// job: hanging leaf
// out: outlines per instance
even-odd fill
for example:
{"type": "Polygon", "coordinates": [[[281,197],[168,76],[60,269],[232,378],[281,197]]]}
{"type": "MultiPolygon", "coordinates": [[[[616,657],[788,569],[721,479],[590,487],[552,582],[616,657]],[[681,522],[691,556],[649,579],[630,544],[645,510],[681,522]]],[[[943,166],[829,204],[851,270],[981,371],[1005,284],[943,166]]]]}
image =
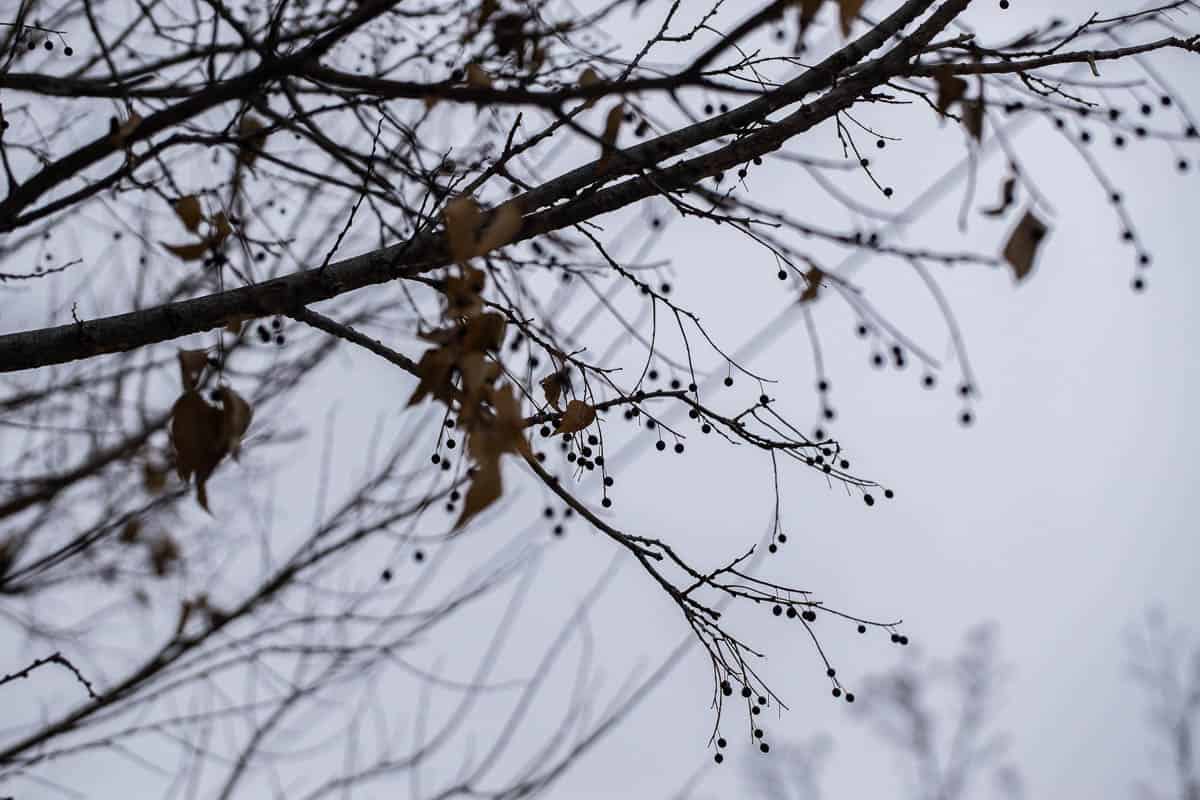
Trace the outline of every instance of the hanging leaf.
{"type": "Polygon", "coordinates": [[[813,266],[804,274],[807,285],[799,300],[800,303],[806,303],[814,301],[818,296],[820,289],[820,282],[824,277],[824,273],[820,268],[813,266]]]}
{"type": "Polygon", "coordinates": [[[125,121],[120,121],[115,118],[110,118],[110,133],[109,138],[114,147],[120,147],[124,145],[127,140],[137,129],[143,121],[142,117],[135,112],[131,112],[130,116],[125,121]]]}
{"type": "Polygon", "coordinates": [[[265,123],[252,114],[244,114],[239,121],[238,134],[239,138],[238,147],[238,161],[243,164],[252,165],[263,148],[267,135],[267,131],[265,123]]]}
{"type": "Polygon", "coordinates": [[[177,355],[181,377],[181,383],[184,391],[194,390],[197,386],[200,375],[208,363],[207,351],[202,349],[194,350],[180,350],[177,355]]]}
{"type": "Polygon", "coordinates": [[[224,242],[229,236],[232,233],[233,229],[224,211],[219,211],[210,219],[213,229],[208,238],[209,244],[214,247],[224,242]]]}
{"type": "Polygon", "coordinates": [[[406,405],[411,406],[418,404],[426,397],[431,395],[437,399],[449,402],[452,397],[450,390],[450,380],[454,367],[454,353],[448,348],[436,348],[425,351],[415,369],[419,379],[418,385],[406,405]]]}
{"type": "Polygon", "coordinates": [[[597,166],[598,171],[605,169],[608,165],[618,137],[623,117],[623,103],[618,103],[611,108],[606,117],[605,127],[601,137],[602,154],[597,166]]]}
{"type": "Polygon", "coordinates": [[[953,74],[951,65],[942,65],[933,74],[938,90],[937,109],[940,114],[944,115],[954,103],[958,102],[963,98],[968,87],[967,81],[953,74]]]}
{"type": "Polygon", "coordinates": [[[475,200],[467,196],[460,196],[446,204],[443,214],[445,222],[450,253],[453,259],[461,263],[467,261],[474,255],[476,247],[475,232],[480,220],[480,210],[475,200]]]}
{"type": "MultiPolygon", "coordinates": [[[[486,284],[486,277],[483,271],[463,263],[461,275],[446,278],[443,285],[443,291],[447,298],[446,317],[454,319],[473,316],[481,311],[483,303],[482,294],[486,284]]],[[[463,331],[451,329],[452,339],[442,343],[458,339],[463,335],[463,331]]]]}
{"type": "Polygon", "coordinates": [[[165,242],[159,242],[163,247],[178,258],[186,262],[202,260],[207,254],[210,248],[208,242],[202,240],[201,242],[177,245],[169,244],[165,242]]]}
{"type": "Polygon", "coordinates": [[[984,124],[984,104],[978,100],[961,100],[962,120],[963,124],[973,138],[981,142],[984,124]]]}
{"type": "Polygon", "coordinates": [[[491,505],[502,496],[502,491],[500,462],[498,456],[479,462],[476,466],[476,470],[464,499],[462,512],[455,525],[455,529],[461,528],[473,517],[491,505]]]}
{"type": "Polygon", "coordinates": [[[222,412],[205,401],[199,392],[192,390],[184,393],[173,406],[170,427],[170,437],[175,453],[176,468],[180,478],[186,482],[195,474],[197,490],[197,498],[201,506],[208,510],[206,482],[226,452],[221,440],[224,416],[222,412]]]}
{"type": "Polygon", "coordinates": [[[857,17],[863,5],[865,0],[838,0],[840,15],[840,23],[843,36],[848,37],[850,33],[853,23],[857,17]]]}
{"type": "Polygon", "coordinates": [[[802,35],[807,27],[815,17],[823,4],[824,0],[797,0],[797,4],[799,8],[799,28],[802,35]]]}
{"type": "Polygon", "coordinates": [[[472,317],[467,323],[466,328],[462,341],[462,349],[467,352],[494,352],[499,350],[503,343],[507,322],[506,316],[497,312],[487,312],[472,317]]]}
{"type": "Polygon", "coordinates": [[[510,201],[498,207],[494,212],[490,223],[483,233],[475,249],[475,255],[480,256],[511,243],[519,233],[523,223],[521,210],[516,202],[510,201]]]}
{"type": "Polygon", "coordinates": [[[490,75],[477,64],[471,63],[466,66],[466,81],[467,85],[475,88],[489,89],[493,88],[493,81],[490,75]]]}
{"type": "Polygon", "coordinates": [[[176,214],[188,230],[193,232],[197,231],[199,225],[204,219],[203,211],[199,200],[194,194],[178,198],[172,206],[176,214]]]}
{"type": "Polygon", "coordinates": [[[1003,182],[1001,190],[1001,199],[998,205],[992,208],[982,210],[983,214],[989,216],[1002,216],[1015,202],[1016,176],[1011,176],[1003,182]]]}
{"type": "Polygon", "coordinates": [[[569,387],[569,375],[565,369],[554,372],[542,379],[540,383],[547,403],[558,410],[561,396],[564,389],[569,387]]]}
{"type": "Polygon", "coordinates": [[[579,400],[570,400],[556,428],[555,433],[574,433],[585,429],[595,421],[596,411],[591,405],[579,400]]]}
{"type": "Polygon", "coordinates": [[[240,453],[240,446],[242,438],[250,423],[253,413],[249,403],[233,389],[227,386],[221,386],[218,391],[222,404],[222,421],[220,439],[220,444],[233,458],[237,459],[240,453]]]}
{"type": "Polygon", "coordinates": [[[1037,252],[1048,231],[1048,227],[1031,210],[1026,212],[1011,234],[1003,250],[1003,256],[1013,269],[1015,280],[1021,283],[1034,268],[1037,252]]]}

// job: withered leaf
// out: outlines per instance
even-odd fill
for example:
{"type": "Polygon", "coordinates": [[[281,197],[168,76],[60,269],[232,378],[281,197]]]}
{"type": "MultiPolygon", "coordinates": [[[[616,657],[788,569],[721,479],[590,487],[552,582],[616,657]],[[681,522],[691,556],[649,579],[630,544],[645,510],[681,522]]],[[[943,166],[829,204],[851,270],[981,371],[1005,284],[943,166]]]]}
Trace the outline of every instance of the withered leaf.
{"type": "Polygon", "coordinates": [[[864,4],[864,0],[838,0],[841,30],[844,36],[849,36],[853,23],[857,17],[859,12],[864,4]]]}
{"type": "Polygon", "coordinates": [[[807,283],[805,289],[800,298],[800,303],[807,303],[817,299],[821,286],[820,282],[824,277],[824,273],[820,268],[813,266],[803,275],[807,283]]]}
{"type": "Polygon", "coordinates": [[[516,201],[510,201],[498,207],[495,211],[489,224],[483,233],[475,249],[475,254],[481,256],[506,245],[513,241],[519,233],[522,226],[522,213],[516,201]]]}
{"type": "Polygon", "coordinates": [[[797,0],[796,4],[799,9],[799,24],[801,33],[805,30],[810,22],[814,19],[823,4],[824,0],[797,0]]]}
{"type": "Polygon", "coordinates": [[[540,383],[546,400],[555,409],[559,408],[559,403],[561,396],[563,390],[569,386],[569,377],[566,370],[558,370],[542,379],[540,383]]]}
{"type": "Polygon", "coordinates": [[[454,366],[454,353],[448,348],[433,348],[424,353],[417,365],[417,373],[420,381],[406,405],[410,406],[418,404],[427,396],[431,395],[436,398],[448,402],[452,396],[450,390],[450,380],[454,366]]]}
{"type": "Polygon", "coordinates": [[[466,261],[475,255],[476,243],[475,233],[480,220],[480,209],[475,200],[467,196],[460,196],[447,203],[443,213],[445,221],[450,252],[453,259],[461,263],[466,261]]]}
{"type": "Polygon", "coordinates": [[[501,472],[498,454],[496,457],[480,460],[476,467],[476,471],[464,499],[462,512],[455,525],[456,529],[462,527],[473,517],[494,503],[502,495],[501,472]]]}
{"type": "Polygon", "coordinates": [[[471,267],[464,263],[462,266],[461,275],[448,277],[444,282],[443,289],[447,299],[446,316],[452,318],[473,316],[482,310],[482,293],[486,284],[486,274],[481,270],[471,267]]]}
{"type": "Polygon", "coordinates": [[[465,334],[462,343],[462,348],[468,352],[498,351],[503,343],[507,321],[504,315],[497,312],[486,312],[474,316],[467,322],[465,334]]]}
{"type": "Polygon", "coordinates": [[[984,104],[977,100],[961,100],[962,122],[972,137],[979,142],[982,138],[984,123],[984,104]]]}
{"type": "Polygon", "coordinates": [[[225,453],[221,438],[224,415],[222,411],[207,403],[198,391],[192,390],[184,393],[176,402],[173,408],[170,426],[170,437],[175,453],[176,468],[180,478],[185,481],[195,474],[197,489],[197,500],[208,511],[206,481],[218,464],[225,453]]]}
{"type": "Polygon", "coordinates": [[[602,154],[596,169],[601,170],[607,167],[617,140],[623,118],[623,103],[618,103],[611,108],[606,117],[605,127],[601,137],[602,154]]]}
{"type": "Polygon", "coordinates": [[[178,198],[173,204],[173,208],[176,214],[188,230],[195,232],[204,218],[203,211],[199,200],[194,194],[178,198]]]}
{"type": "Polygon", "coordinates": [[[466,81],[467,85],[475,88],[490,89],[493,87],[493,81],[491,77],[483,68],[476,64],[472,63],[466,66],[465,73],[466,81]]]}
{"type": "Polygon", "coordinates": [[[112,144],[117,147],[123,146],[128,138],[134,133],[143,121],[142,117],[133,111],[128,118],[123,121],[119,121],[115,119],[110,119],[110,133],[109,138],[112,144]]]}
{"type": "Polygon", "coordinates": [[[208,241],[200,241],[200,242],[176,245],[171,244],[164,242],[159,242],[163,247],[177,257],[184,261],[195,261],[203,259],[210,250],[210,245],[208,241]]]}
{"type": "Polygon", "coordinates": [[[180,370],[181,382],[184,391],[192,390],[196,388],[200,375],[208,363],[207,351],[203,349],[180,350],[177,355],[180,370]]]}
{"type": "Polygon", "coordinates": [[[967,81],[953,74],[952,69],[949,65],[943,65],[936,70],[933,76],[938,89],[938,94],[936,107],[939,113],[944,115],[954,103],[962,99],[968,87],[967,81]]]}
{"type": "Polygon", "coordinates": [[[565,410],[556,428],[555,433],[574,433],[585,429],[595,421],[597,411],[590,405],[574,398],[568,402],[565,410]]]}
{"type": "Polygon", "coordinates": [[[983,214],[989,216],[998,216],[1002,215],[1012,206],[1015,201],[1016,178],[1011,176],[1003,182],[1001,190],[1001,199],[998,205],[992,208],[982,210],[983,214]]]}
{"type": "Polygon", "coordinates": [[[1013,269],[1015,280],[1019,283],[1026,278],[1033,269],[1039,247],[1048,232],[1048,227],[1029,209],[1012,232],[1003,250],[1003,256],[1013,269]]]}
{"type": "Polygon", "coordinates": [[[239,137],[239,149],[238,158],[239,162],[251,166],[264,146],[267,135],[267,130],[264,122],[251,114],[244,114],[239,121],[238,133],[239,137]]]}

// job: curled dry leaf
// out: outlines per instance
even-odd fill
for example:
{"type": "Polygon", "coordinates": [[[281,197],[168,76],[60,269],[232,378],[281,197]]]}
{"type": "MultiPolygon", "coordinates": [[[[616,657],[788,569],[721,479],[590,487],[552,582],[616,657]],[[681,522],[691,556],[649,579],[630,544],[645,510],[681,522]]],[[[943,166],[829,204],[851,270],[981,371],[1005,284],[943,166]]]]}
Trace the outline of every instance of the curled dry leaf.
{"type": "Polygon", "coordinates": [[[559,370],[543,378],[540,383],[546,400],[555,409],[559,409],[559,404],[563,390],[569,387],[569,375],[565,369],[559,370]]]}
{"type": "Polygon", "coordinates": [[[161,242],[163,247],[181,260],[187,262],[200,260],[204,258],[210,250],[210,244],[206,241],[177,245],[161,242]]]}
{"type": "Polygon", "coordinates": [[[853,23],[857,17],[863,5],[865,0],[838,0],[841,30],[844,36],[849,36],[853,23]]]}
{"type": "Polygon", "coordinates": [[[499,458],[479,462],[474,476],[464,498],[463,508],[454,528],[460,528],[473,517],[488,507],[501,497],[502,493],[501,471],[499,458]]]}
{"type": "Polygon", "coordinates": [[[799,25],[801,33],[806,29],[809,23],[813,20],[823,4],[824,0],[795,0],[799,10],[799,25]]]}
{"type": "Polygon", "coordinates": [[[1001,216],[1012,206],[1015,201],[1016,185],[1016,176],[1011,176],[1003,182],[1001,189],[1001,199],[998,205],[992,208],[982,210],[983,214],[989,216],[1001,216]]]}
{"type": "Polygon", "coordinates": [[[978,100],[962,100],[961,104],[962,112],[962,124],[974,139],[981,142],[984,125],[984,104],[978,100]]]}
{"type": "Polygon", "coordinates": [[[618,103],[611,108],[606,117],[605,127],[601,137],[602,154],[597,166],[597,170],[604,170],[609,164],[616,144],[623,118],[623,103],[618,103]]]}
{"type": "Polygon", "coordinates": [[[522,225],[522,212],[517,202],[511,201],[500,205],[495,211],[489,224],[483,233],[475,248],[475,255],[482,256],[513,241],[520,232],[522,225]]]}
{"type": "Polygon", "coordinates": [[[206,487],[207,480],[226,452],[221,440],[224,416],[221,410],[207,403],[198,391],[191,390],[185,392],[174,404],[170,425],[170,437],[175,453],[175,462],[178,476],[186,482],[194,475],[196,480],[197,498],[201,506],[208,510],[206,487]]]}
{"type": "Polygon", "coordinates": [[[936,107],[939,113],[944,115],[954,103],[958,102],[963,98],[968,87],[967,81],[953,74],[952,69],[949,65],[939,67],[933,74],[938,90],[938,95],[936,107]]]}
{"type": "Polygon", "coordinates": [[[133,111],[128,118],[123,121],[119,121],[115,118],[110,118],[110,133],[109,138],[114,147],[122,147],[128,139],[137,129],[143,121],[142,117],[133,111]]]}
{"type": "Polygon", "coordinates": [[[820,268],[813,266],[804,275],[807,284],[805,289],[800,298],[800,303],[807,303],[817,299],[820,289],[822,280],[825,274],[820,268]]]}
{"type": "Polygon", "coordinates": [[[467,85],[476,88],[489,89],[493,88],[493,81],[491,77],[483,68],[476,64],[472,63],[466,66],[465,73],[466,81],[467,85]]]}
{"type": "Polygon", "coordinates": [[[212,406],[197,390],[191,389],[184,392],[173,407],[169,430],[171,442],[174,449],[177,473],[182,480],[187,481],[194,475],[197,489],[197,500],[204,509],[209,511],[206,482],[224,457],[232,453],[235,457],[239,451],[241,440],[252,418],[252,411],[245,399],[228,387],[222,387],[216,392],[222,407],[212,406]]]}
{"type": "Polygon", "coordinates": [[[178,198],[173,204],[173,210],[189,231],[196,232],[200,224],[205,219],[200,201],[194,194],[178,198]]]}
{"type": "Polygon", "coordinates": [[[557,433],[574,433],[585,429],[595,421],[596,413],[594,407],[580,400],[570,400],[567,404],[566,408],[560,419],[555,431],[557,433]]]}
{"type": "Polygon", "coordinates": [[[208,363],[207,351],[203,349],[195,349],[193,350],[180,350],[177,355],[180,371],[182,388],[186,391],[196,389],[201,374],[208,363]]]}
{"type": "Polygon", "coordinates": [[[244,114],[241,118],[238,128],[239,146],[238,162],[251,166],[264,147],[267,136],[267,130],[264,122],[252,114],[244,114]]]}
{"type": "Polygon", "coordinates": [[[1013,269],[1015,280],[1020,283],[1029,275],[1035,264],[1037,252],[1048,231],[1048,227],[1029,209],[1012,232],[1003,251],[1003,256],[1013,269]]]}
{"type": "Polygon", "coordinates": [[[475,233],[481,216],[479,207],[475,200],[468,196],[460,196],[447,203],[443,213],[445,222],[450,253],[453,259],[461,263],[473,257],[476,247],[475,233]]]}

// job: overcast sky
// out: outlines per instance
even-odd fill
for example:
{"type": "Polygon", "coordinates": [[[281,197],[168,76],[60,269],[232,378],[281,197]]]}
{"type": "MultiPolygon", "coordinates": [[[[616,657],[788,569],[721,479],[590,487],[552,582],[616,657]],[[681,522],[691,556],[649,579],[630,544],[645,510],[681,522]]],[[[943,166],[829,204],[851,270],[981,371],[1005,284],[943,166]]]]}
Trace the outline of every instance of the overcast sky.
{"type": "MultiPolygon", "coordinates": [[[[1135,262],[1107,200],[1072,147],[1040,120],[1014,135],[1012,144],[1056,212],[1035,273],[1018,287],[1007,270],[967,265],[933,271],[962,328],[980,392],[969,429],[956,422],[963,407],[945,325],[919,277],[900,261],[866,262],[846,274],[888,318],[944,364],[936,390],[921,388],[922,367],[872,369],[871,344],[855,337],[856,317],[832,296],[812,306],[838,419],[829,428],[847,449],[856,472],[894,489],[896,498],[873,506],[807,471],[793,470],[782,481],[787,547],[759,565],[760,574],[810,590],[830,605],[871,618],[901,618],[915,646],[934,656],[952,656],[972,624],[998,622],[1000,651],[1012,669],[997,727],[1012,734],[1012,754],[1033,797],[1130,797],[1135,778],[1153,773],[1152,743],[1140,697],[1128,678],[1124,633],[1152,606],[1175,622],[1200,629],[1195,499],[1200,441],[1194,410],[1200,388],[1200,324],[1191,306],[1200,293],[1194,232],[1200,203],[1200,164],[1181,175],[1169,146],[1147,142],[1118,153],[1102,133],[1093,149],[1121,191],[1153,261],[1141,296],[1129,290],[1135,262]]],[[[699,564],[717,564],[760,540],[771,519],[771,464],[761,453],[692,435],[683,458],[639,445],[616,471],[613,517],[632,533],[660,536],[699,564]]],[[[721,727],[732,743],[726,765],[711,765],[711,675],[705,655],[693,648],[647,702],[560,781],[551,797],[668,797],[702,768],[695,797],[731,797],[745,783],[744,762],[763,760],[735,710],[721,727]]],[[[890,757],[830,694],[820,661],[798,629],[761,612],[735,616],[742,638],[768,653],[762,672],[791,710],[765,720],[769,741],[783,743],[829,732],[837,743],[824,774],[829,798],[902,796],[890,757]]],[[[694,310],[720,344],[735,351],[795,299],[795,287],[778,282],[775,261],[726,227],[670,218],[667,231],[642,258],[670,258],[676,301],[694,310]]],[[[591,615],[601,705],[630,671],[657,664],[687,633],[678,611],[634,564],[625,564],[591,615]]],[[[364,354],[348,354],[329,368],[330,378],[295,405],[317,424],[335,407],[341,463],[354,468],[379,413],[391,413],[412,384],[364,354]]],[[[864,109],[867,124],[899,119],[883,132],[901,138],[873,157],[881,181],[897,190],[887,204],[854,172],[846,190],[883,208],[902,208],[961,154],[961,132],[913,112],[864,109]]],[[[513,649],[540,647],[613,556],[612,546],[574,522],[566,537],[546,549],[513,649]]],[[[977,211],[997,198],[1005,163],[993,153],[981,163],[966,233],[956,230],[962,184],[898,234],[906,244],[998,252],[1010,221],[986,221],[977,211]]],[[[811,343],[800,317],[782,316],[776,338],[746,365],[779,381],[766,389],[786,416],[812,425],[818,411],[811,343]]],[[[847,225],[849,216],[796,168],[770,163],[747,178],[752,197],[779,204],[796,217],[847,225]]],[[[865,637],[821,619],[822,641],[847,686],[914,655],[875,632],[865,637]]],[[[994,41],[1053,11],[1073,20],[1130,10],[1121,2],[1016,3],[1008,13],[982,1],[964,19],[994,41]]],[[[279,518],[311,519],[307,476],[296,474],[295,459],[274,485],[284,501],[279,518]]],[[[1166,53],[1153,61],[1192,106],[1200,107],[1197,61],[1166,53]]],[[[515,469],[509,486],[522,486],[504,531],[536,523],[545,495],[515,469]]],[[[431,645],[426,665],[450,663],[479,644],[470,630],[431,645]]],[[[715,388],[708,398],[726,410],[752,403],[762,390],[741,376],[731,389],[715,388]]],[[[839,158],[837,138],[825,127],[805,137],[802,152],[839,158]]],[[[544,707],[528,722],[531,747],[556,718],[544,707]]],[[[713,24],[728,29],[747,4],[729,2],[713,24]]],[[[97,775],[125,792],[141,778],[97,775]]],[[[617,444],[639,440],[613,415],[617,444]]],[[[1163,110],[1154,121],[1182,129],[1178,116],[1163,110]]],[[[619,255],[632,258],[641,240],[636,232],[619,255]]],[[[698,363],[725,373],[711,351],[698,363]]],[[[406,783],[362,795],[395,796],[406,783]]],[[[580,495],[598,500],[594,475],[580,495]]],[[[527,657],[513,655],[513,674],[527,657]]]]}

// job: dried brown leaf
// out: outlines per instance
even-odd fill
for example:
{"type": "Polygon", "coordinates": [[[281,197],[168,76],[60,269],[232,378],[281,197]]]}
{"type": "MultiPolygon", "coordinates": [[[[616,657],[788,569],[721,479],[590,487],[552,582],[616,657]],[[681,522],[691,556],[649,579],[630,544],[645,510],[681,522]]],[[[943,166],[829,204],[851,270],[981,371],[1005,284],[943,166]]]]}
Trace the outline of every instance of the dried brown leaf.
{"type": "Polygon", "coordinates": [[[984,104],[977,100],[962,100],[961,104],[962,114],[962,123],[972,137],[981,142],[984,126],[984,104]]]}
{"type": "Polygon", "coordinates": [[[180,370],[181,382],[184,391],[196,389],[201,373],[208,364],[208,355],[206,350],[201,349],[193,350],[180,350],[177,355],[180,370]]]}
{"type": "Polygon", "coordinates": [[[982,210],[983,214],[989,216],[1001,216],[1012,206],[1015,201],[1016,185],[1016,176],[1011,176],[1003,182],[1001,189],[1001,199],[998,205],[992,208],[982,210]]]}
{"type": "Polygon", "coordinates": [[[1003,256],[1012,268],[1016,282],[1022,282],[1034,268],[1037,252],[1048,231],[1048,227],[1031,210],[1026,212],[1011,234],[1003,250],[1003,256]]]}
{"type": "Polygon", "coordinates": [[[824,277],[824,273],[820,268],[813,266],[804,275],[807,284],[805,289],[800,298],[800,303],[806,303],[814,301],[818,296],[821,285],[821,281],[824,277]]]}
{"type": "Polygon", "coordinates": [[[483,68],[473,63],[466,66],[465,75],[467,85],[476,88],[489,89],[493,88],[493,81],[491,77],[483,68]]]}
{"type": "Polygon", "coordinates": [[[476,230],[480,220],[480,208],[473,198],[466,196],[460,196],[448,202],[443,212],[451,258],[461,263],[474,256],[476,248],[476,230]]]}
{"type": "Polygon", "coordinates": [[[244,114],[239,121],[238,133],[239,137],[239,148],[238,159],[240,163],[252,165],[264,146],[267,135],[267,130],[264,122],[252,114],[244,114]]]}
{"type": "Polygon", "coordinates": [[[556,428],[556,433],[574,433],[585,429],[595,421],[596,411],[591,405],[579,400],[570,400],[556,428]]]}
{"type": "Polygon", "coordinates": [[[490,223],[483,233],[475,249],[475,255],[482,256],[513,241],[520,232],[522,225],[522,213],[518,204],[513,200],[498,207],[494,212],[490,223]]]}
{"type": "Polygon", "coordinates": [[[954,103],[959,102],[963,97],[968,87],[967,81],[953,74],[952,69],[948,64],[940,67],[935,71],[933,76],[938,89],[937,108],[938,112],[944,115],[954,103]]]}
{"type": "Polygon", "coordinates": [[[623,118],[623,103],[618,103],[611,108],[606,117],[605,127],[601,137],[602,154],[597,166],[597,170],[603,170],[608,166],[618,137],[623,118]]]}
{"type": "Polygon", "coordinates": [[[204,218],[202,207],[198,198],[194,194],[178,198],[173,204],[173,210],[189,231],[195,232],[204,218]]]}
{"type": "Polygon", "coordinates": [[[143,121],[142,117],[133,111],[128,118],[123,121],[119,121],[115,119],[110,119],[110,141],[116,147],[120,147],[124,145],[127,140],[137,129],[143,121]]]}
{"type": "Polygon", "coordinates": [[[462,527],[473,517],[491,505],[502,496],[501,472],[498,454],[496,457],[478,461],[476,471],[464,499],[462,512],[455,525],[456,529],[462,527]]]}
{"type": "Polygon", "coordinates": [[[160,242],[163,247],[177,257],[184,261],[195,261],[203,259],[210,250],[210,243],[207,241],[200,241],[200,242],[176,245],[160,242]]]}
{"type": "Polygon", "coordinates": [[[546,400],[555,409],[559,409],[559,403],[563,390],[569,386],[569,379],[565,370],[559,370],[543,378],[540,383],[546,400]]]}
{"type": "Polygon", "coordinates": [[[198,502],[208,511],[206,482],[226,452],[221,441],[223,412],[208,403],[195,390],[185,392],[174,404],[170,426],[170,435],[175,454],[176,469],[181,479],[187,481],[193,474],[196,479],[198,502]]]}
{"type": "Polygon", "coordinates": [[[865,1],[866,0],[838,0],[841,30],[844,36],[848,37],[850,33],[852,26],[860,11],[865,1]]]}

